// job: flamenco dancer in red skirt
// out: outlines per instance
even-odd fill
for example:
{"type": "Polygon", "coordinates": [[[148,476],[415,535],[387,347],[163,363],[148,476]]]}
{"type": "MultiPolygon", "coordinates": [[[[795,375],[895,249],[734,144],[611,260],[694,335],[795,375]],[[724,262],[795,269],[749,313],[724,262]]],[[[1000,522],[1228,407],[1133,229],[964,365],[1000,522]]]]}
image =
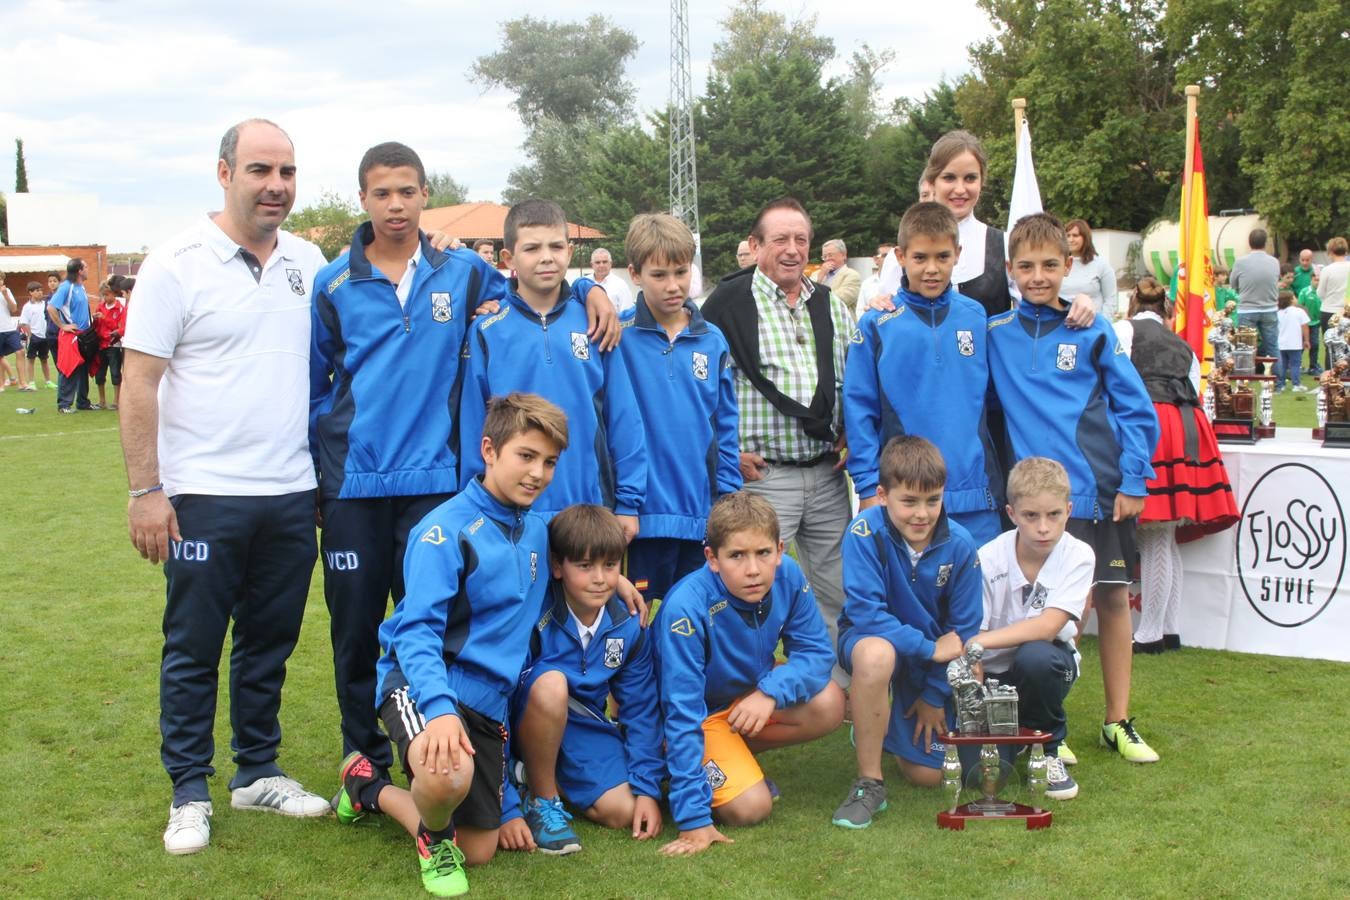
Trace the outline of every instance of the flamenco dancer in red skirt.
{"type": "Polygon", "coordinates": [[[1152,462],[1156,477],[1148,482],[1148,496],[1139,519],[1138,542],[1141,560],[1141,616],[1134,642],[1134,652],[1157,653],[1181,646],[1176,620],[1182,591],[1183,571],[1178,545],[1228,528],[1238,521],[1238,511],[1214,433],[1199,400],[1200,365],[1193,351],[1170,327],[1171,310],[1164,287],[1152,277],[1141,278],[1130,302],[1129,319],[1114,324],[1119,340],[1139,372],[1152,399],[1162,429],[1152,462]]]}

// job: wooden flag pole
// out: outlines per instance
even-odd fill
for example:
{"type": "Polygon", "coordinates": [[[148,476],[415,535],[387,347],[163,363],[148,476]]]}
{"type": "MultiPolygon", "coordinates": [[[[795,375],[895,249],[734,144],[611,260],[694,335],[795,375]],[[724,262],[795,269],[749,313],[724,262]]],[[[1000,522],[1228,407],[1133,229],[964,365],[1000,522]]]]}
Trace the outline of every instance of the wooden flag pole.
{"type": "Polygon", "coordinates": [[[1014,112],[1014,121],[1015,125],[1014,136],[1014,155],[1020,143],[1020,138],[1025,119],[1025,110],[1027,102],[1024,98],[1016,98],[1011,101],[1014,112]]]}
{"type": "MultiPolygon", "coordinates": [[[[1181,214],[1182,258],[1178,260],[1178,266],[1186,265],[1185,252],[1189,244],[1188,232],[1191,223],[1190,214],[1190,189],[1192,182],[1194,163],[1194,143],[1196,131],[1198,127],[1197,115],[1198,97],[1201,88],[1196,84],[1189,84],[1184,89],[1186,100],[1185,156],[1181,203],[1181,214]]],[[[1177,297],[1188,296],[1190,273],[1187,268],[1186,278],[1177,280],[1177,297]]]]}

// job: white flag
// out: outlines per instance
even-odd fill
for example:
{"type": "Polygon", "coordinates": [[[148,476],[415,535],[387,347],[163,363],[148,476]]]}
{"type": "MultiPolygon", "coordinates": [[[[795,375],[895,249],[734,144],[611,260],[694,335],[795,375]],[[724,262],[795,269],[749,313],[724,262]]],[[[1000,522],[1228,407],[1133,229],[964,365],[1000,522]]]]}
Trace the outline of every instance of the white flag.
{"type": "Polygon", "coordinates": [[[1024,121],[1018,145],[1007,229],[1009,233],[1018,220],[1027,215],[1042,212],[1043,208],[1034,166],[1031,141],[1028,124],[1024,121]]]}

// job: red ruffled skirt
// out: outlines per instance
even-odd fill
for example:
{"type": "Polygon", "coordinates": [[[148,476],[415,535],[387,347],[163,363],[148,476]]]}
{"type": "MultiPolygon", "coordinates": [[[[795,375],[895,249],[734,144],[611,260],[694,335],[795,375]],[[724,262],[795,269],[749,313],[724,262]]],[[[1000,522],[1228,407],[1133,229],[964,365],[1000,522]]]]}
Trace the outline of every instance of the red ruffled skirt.
{"type": "Polygon", "coordinates": [[[1174,522],[1178,524],[1177,541],[1182,543],[1229,528],[1238,520],[1239,514],[1219,448],[1211,425],[1201,408],[1154,403],[1161,429],[1160,438],[1152,460],[1155,477],[1147,483],[1148,494],[1139,522],[1174,522]],[[1189,455],[1186,424],[1183,415],[1193,420],[1194,432],[1189,455]]]}

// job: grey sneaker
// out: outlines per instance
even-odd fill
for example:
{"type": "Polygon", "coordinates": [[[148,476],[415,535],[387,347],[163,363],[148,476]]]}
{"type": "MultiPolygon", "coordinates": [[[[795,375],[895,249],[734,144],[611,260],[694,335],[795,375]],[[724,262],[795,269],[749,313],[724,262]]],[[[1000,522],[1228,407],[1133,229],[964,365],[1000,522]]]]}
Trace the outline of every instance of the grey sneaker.
{"type": "Polygon", "coordinates": [[[1077,796],[1079,789],[1077,784],[1068,773],[1063,759],[1056,757],[1047,757],[1047,768],[1046,772],[1047,782],[1046,797],[1058,800],[1068,800],[1077,796]]]}
{"type": "Polygon", "coordinates": [[[854,782],[845,801],[835,812],[832,821],[837,826],[852,829],[864,829],[870,825],[874,815],[887,808],[887,802],[884,781],[859,776],[854,782]]]}
{"type": "Polygon", "coordinates": [[[327,814],[332,809],[328,800],[307,791],[296,781],[284,776],[270,776],[256,780],[252,784],[231,791],[231,806],[236,809],[246,809],[268,811],[292,817],[315,817],[327,814]]]}

